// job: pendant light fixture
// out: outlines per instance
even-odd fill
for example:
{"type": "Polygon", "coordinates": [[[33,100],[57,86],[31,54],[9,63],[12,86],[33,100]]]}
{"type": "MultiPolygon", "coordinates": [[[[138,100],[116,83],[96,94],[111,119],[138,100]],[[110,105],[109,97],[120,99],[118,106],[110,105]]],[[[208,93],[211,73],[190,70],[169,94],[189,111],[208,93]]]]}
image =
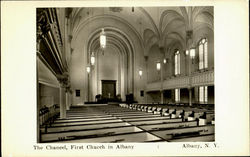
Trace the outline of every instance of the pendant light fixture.
{"type": "Polygon", "coordinates": [[[92,52],[90,60],[92,66],[93,65],[95,64],[95,59],[94,52],[92,52]]]}
{"type": "Polygon", "coordinates": [[[102,28],[102,32],[100,34],[100,45],[103,50],[106,46],[106,35],[104,31],[104,28],[102,28]]]}

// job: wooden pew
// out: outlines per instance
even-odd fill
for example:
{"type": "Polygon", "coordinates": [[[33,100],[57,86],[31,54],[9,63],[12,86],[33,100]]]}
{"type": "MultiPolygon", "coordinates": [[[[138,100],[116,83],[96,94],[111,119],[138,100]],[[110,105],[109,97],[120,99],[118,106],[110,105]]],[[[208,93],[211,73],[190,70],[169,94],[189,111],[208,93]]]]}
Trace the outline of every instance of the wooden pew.
{"type": "Polygon", "coordinates": [[[163,108],[162,110],[162,114],[161,112],[162,116],[171,116],[171,114],[176,110],[172,108],[163,108]]]}
{"type": "Polygon", "coordinates": [[[148,107],[149,106],[143,106],[145,107],[141,110],[144,112],[146,112],[148,107]]]}
{"type": "Polygon", "coordinates": [[[204,125],[211,124],[212,120],[214,117],[214,112],[204,112],[204,114],[203,115],[199,117],[199,125],[204,125]]]}
{"type": "Polygon", "coordinates": [[[69,122],[73,122],[86,121],[93,121],[98,120],[96,121],[101,120],[107,120],[116,119],[118,118],[114,117],[108,116],[110,117],[104,117],[90,118],[84,118],[70,119],[58,119],[53,122],[56,123],[69,122]]]}
{"type": "Polygon", "coordinates": [[[148,131],[161,130],[165,130],[171,128],[180,128],[187,127],[198,126],[197,121],[189,121],[187,122],[171,122],[163,124],[151,124],[139,125],[139,127],[143,129],[148,131]]]}
{"type": "Polygon", "coordinates": [[[128,119],[139,118],[143,118],[156,117],[162,117],[160,115],[156,115],[151,114],[147,115],[133,115],[125,116],[127,115],[117,116],[117,117],[122,119],[126,119],[124,120],[128,119]]]}
{"type": "Polygon", "coordinates": [[[172,122],[180,122],[183,120],[179,118],[175,119],[170,119],[156,120],[146,120],[148,121],[143,120],[133,121],[129,121],[130,124],[134,125],[138,125],[153,124],[158,124],[163,123],[161,124],[172,122]]]}
{"type": "Polygon", "coordinates": [[[142,115],[147,116],[145,115],[150,115],[152,114],[148,114],[146,113],[143,112],[139,113],[120,113],[112,114],[112,115],[117,117],[126,116],[137,116],[142,115]]]}
{"type": "Polygon", "coordinates": [[[201,135],[214,134],[214,125],[208,125],[204,126],[194,126],[190,127],[176,128],[169,129],[157,131],[151,131],[151,133],[166,140],[168,140],[173,139],[177,137],[192,136],[196,135],[197,136],[201,135]]]}
{"type": "Polygon", "coordinates": [[[168,140],[166,141],[171,142],[211,142],[215,140],[214,135],[215,134],[209,134],[207,135],[192,136],[186,137],[176,138],[168,140]]]}
{"type": "Polygon", "coordinates": [[[157,107],[155,111],[152,113],[157,114],[161,114],[162,110],[162,108],[161,107],[157,107]]]}
{"type": "Polygon", "coordinates": [[[69,117],[62,119],[57,119],[56,121],[71,120],[81,119],[85,119],[100,118],[105,118],[112,117],[112,115],[101,115],[97,116],[85,116],[73,117],[69,117]]]}
{"type": "Polygon", "coordinates": [[[170,118],[166,117],[141,117],[135,118],[131,117],[133,118],[129,117],[128,118],[124,119],[126,118],[123,119],[128,122],[133,121],[143,121],[158,120],[165,120],[170,118]]]}
{"type": "Polygon", "coordinates": [[[108,120],[102,120],[96,121],[98,120],[94,121],[90,120],[92,121],[81,121],[73,122],[67,123],[69,122],[55,123],[51,124],[52,127],[59,126],[70,126],[83,125],[92,124],[107,123],[122,122],[122,120],[120,119],[112,119],[108,120]]]}
{"type": "Polygon", "coordinates": [[[80,131],[67,132],[55,133],[50,133],[42,134],[41,138],[42,142],[49,142],[61,140],[70,139],[84,138],[97,137],[113,135],[117,134],[126,133],[138,132],[142,131],[142,130],[134,126],[124,126],[120,127],[116,127],[104,129],[102,128],[88,130],[80,131]]]}
{"type": "Polygon", "coordinates": [[[184,114],[184,110],[180,109],[175,109],[171,114],[171,116],[169,117],[174,118],[182,118],[184,114]]]}
{"type": "Polygon", "coordinates": [[[58,132],[68,131],[83,130],[91,129],[104,128],[102,129],[106,128],[122,126],[130,125],[129,123],[125,122],[116,122],[114,123],[104,123],[96,124],[80,125],[67,126],[51,127],[43,127],[39,130],[41,130],[41,133],[58,132]]]}
{"type": "Polygon", "coordinates": [[[147,108],[147,112],[152,112],[152,106],[148,106],[147,108]]]}
{"type": "Polygon", "coordinates": [[[60,142],[58,143],[110,143],[127,142],[147,142],[159,140],[163,140],[162,139],[151,134],[146,132],[137,132],[135,133],[129,133],[117,135],[112,135],[104,137],[89,138],[76,140],[72,140],[58,141],[54,143],[60,142]]]}

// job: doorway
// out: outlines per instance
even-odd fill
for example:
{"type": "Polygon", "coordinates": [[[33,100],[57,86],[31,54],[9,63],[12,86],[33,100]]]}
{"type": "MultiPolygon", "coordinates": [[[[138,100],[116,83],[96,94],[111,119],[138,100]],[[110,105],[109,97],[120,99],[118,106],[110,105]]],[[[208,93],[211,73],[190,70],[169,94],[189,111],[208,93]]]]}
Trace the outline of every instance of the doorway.
{"type": "Polygon", "coordinates": [[[102,80],[102,97],[105,99],[114,99],[116,96],[116,80],[102,80]]]}

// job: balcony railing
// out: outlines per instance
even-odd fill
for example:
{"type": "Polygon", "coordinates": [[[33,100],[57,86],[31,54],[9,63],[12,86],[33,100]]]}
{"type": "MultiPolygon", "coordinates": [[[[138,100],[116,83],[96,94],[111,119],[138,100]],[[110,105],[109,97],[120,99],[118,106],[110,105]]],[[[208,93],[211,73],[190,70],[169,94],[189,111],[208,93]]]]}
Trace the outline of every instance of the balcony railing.
{"type": "Polygon", "coordinates": [[[154,82],[147,84],[147,91],[156,91],[161,89],[161,83],[159,80],[158,82],[154,82]]]}
{"type": "Polygon", "coordinates": [[[179,88],[185,88],[197,86],[206,85],[213,85],[214,83],[214,71],[212,70],[210,71],[200,72],[192,73],[192,75],[190,76],[178,76],[164,80],[163,82],[162,89],[161,87],[161,83],[160,81],[149,83],[147,84],[146,91],[157,91],[163,89],[163,90],[179,88]]]}
{"type": "Polygon", "coordinates": [[[165,80],[164,79],[163,85],[163,89],[167,89],[182,88],[187,88],[189,85],[189,76],[180,76],[178,77],[173,78],[165,80]]]}
{"type": "Polygon", "coordinates": [[[214,83],[214,72],[213,70],[211,71],[207,71],[199,73],[196,73],[192,74],[191,81],[191,85],[193,86],[208,85],[213,85],[214,83]]]}

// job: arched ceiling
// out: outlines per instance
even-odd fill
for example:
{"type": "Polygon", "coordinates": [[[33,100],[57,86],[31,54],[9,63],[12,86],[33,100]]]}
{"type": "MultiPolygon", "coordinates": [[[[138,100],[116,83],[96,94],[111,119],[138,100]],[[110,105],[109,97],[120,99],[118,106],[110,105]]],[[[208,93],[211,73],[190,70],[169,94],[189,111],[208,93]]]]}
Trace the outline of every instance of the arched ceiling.
{"type": "MultiPolygon", "coordinates": [[[[138,37],[143,45],[145,50],[149,50],[152,45],[162,43],[165,48],[172,45],[176,43],[181,43],[182,47],[186,47],[186,32],[190,30],[194,31],[200,29],[204,27],[209,28],[213,31],[213,7],[135,7],[134,9],[131,7],[107,7],[103,8],[99,7],[94,7],[90,8],[74,8],[71,13],[71,33],[73,37],[77,34],[82,25],[86,24],[95,18],[107,17],[116,18],[125,23],[131,29],[135,31],[138,37]]],[[[111,36],[110,40],[115,41],[115,36],[111,36]]],[[[103,20],[103,25],[107,25],[105,20],[103,20]]],[[[94,23],[91,24],[94,25],[94,23]]]]}

